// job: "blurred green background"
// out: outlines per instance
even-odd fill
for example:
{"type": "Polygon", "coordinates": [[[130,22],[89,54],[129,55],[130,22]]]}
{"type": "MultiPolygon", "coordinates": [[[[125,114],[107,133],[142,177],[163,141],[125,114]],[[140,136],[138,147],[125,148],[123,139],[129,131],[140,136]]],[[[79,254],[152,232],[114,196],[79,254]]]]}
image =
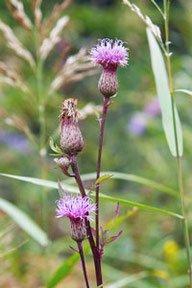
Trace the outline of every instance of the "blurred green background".
{"type": "MultiPolygon", "coordinates": [[[[81,47],[89,49],[97,43],[97,39],[110,38],[124,40],[129,48],[130,58],[128,67],[118,69],[119,89],[117,97],[112,99],[113,103],[110,107],[107,118],[102,159],[102,171],[115,171],[139,175],[177,189],[177,178],[176,161],[171,155],[165,138],[158,109],[153,116],[149,111],[149,103],[156,101],[156,91],[151,66],[145,27],[137,15],[119,1],[104,0],[84,1],[79,0],[72,3],[61,15],[70,15],[69,23],[62,33],[62,40],[55,47],[45,62],[43,70],[43,83],[41,92],[45,100],[46,144],[49,152],[48,136],[52,136],[59,143],[58,131],[60,107],[64,99],[73,97],[78,98],[80,109],[90,102],[97,105],[102,105],[102,97],[97,88],[100,70],[94,75],[75,82],[68,83],[56,92],[48,95],[50,79],[54,78],[56,71],[55,67],[64,47],[69,47],[69,51],[64,59],[78,52],[81,47]]],[[[68,246],[75,246],[69,235],[69,224],[67,220],[55,219],[55,202],[58,198],[58,191],[49,189],[43,191],[42,187],[27,183],[0,177],[0,196],[12,202],[48,232],[49,238],[54,242],[45,250],[15,224],[4,212],[0,212],[0,287],[45,287],[45,282],[65,260],[74,253],[68,246]],[[42,193],[46,193],[46,225],[44,226],[42,218],[42,193]]],[[[106,247],[103,258],[103,269],[104,279],[108,283],[120,280],[130,275],[144,271],[140,279],[124,286],[144,288],[159,287],[188,287],[187,265],[181,224],[179,220],[163,215],[139,210],[124,221],[115,231],[123,230],[123,234],[118,241],[106,247]]],[[[20,90],[3,83],[0,84],[0,138],[1,172],[11,174],[42,178],[41,160],[38,149],[23,132],[27,127],[38,140],[40,135],[38,108],[36,104],[36,76],[26,62],[15,56],[12,50],[7,48],[4,34],[0,32],[0,60],[16,68],[28,84],[32,92],[30,97],[20,90]],[[18,125],[18,117],[23,125],[18,125]]],[[[192,25],[192,3],[188,0],[172,1],[170,20],[170,33],[174,87],[192,89],[192,39],[191,35],[192,25]]],[[[101,191],[109,195],[139,202],[180,213],[180,205],[178,199],[162,193],[154,189],[129,182],[112,179],[103,183],[101,191]]],[[[192,132],[191,97],[177,93],[176,100],[182,123],[184,142],[184,156],[182,161],[185,192],[190,199],[192,184],[192,154],[191,150],[192,132]]],[[[94,114],[79,122],[85,141],[85,147],[78,160],[81,173],[90,173],[96,170],[99,125],[94,114]]],[[[12,17],[7,8],[5,0],[0,2],[0,19],[10,26],[23,44],[34,56],[35,50],[35,34],[24,30],[12,17]]],[[[150,0],[137,1],[133,2],[160,27],[164,37],[163,19],[150,0]]],[[[84,287],[80,264],[77,264],[72,272],[57,287],[84,287]]],[[[47,179],[55,181],[66,179],[54,162],[52,157],[47,155],[45,169],[47,179]]],[[[114,216],[115,204],[105,202],[101,202],[101,224],[105,226],[114,216]]],[[[49,18],[56,1],[43,0],[42,6],[43,16],[49,18]]],[[[91,256],[88,252],[87,258],[91,287],[95,287],[91,256]]],[[[23,1],[28,16],[33,22],[32,0],[23,1]]],[[[186,206],[191,228],[191,202],[186,200],[186,206]]],[[[128,208],[120,206],[120,216],[127,214],[128,208]]],[[[161,7],[163,1],[157,1],[161,7]]]]}

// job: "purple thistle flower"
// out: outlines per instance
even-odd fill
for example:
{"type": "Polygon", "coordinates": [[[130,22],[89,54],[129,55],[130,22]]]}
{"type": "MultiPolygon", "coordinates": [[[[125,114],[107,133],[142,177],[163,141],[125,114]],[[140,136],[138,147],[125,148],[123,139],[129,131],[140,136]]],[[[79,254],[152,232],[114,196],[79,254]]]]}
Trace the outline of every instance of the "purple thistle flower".
{"type": "Polygon", "coordinates": [[[114,69],[116,70],[118,65],[121,66],[126,66],[128,63],[128,53],[127,48],[123,46],[124,43],[120,40],[105,39],[101,40],[100,40],[96,47],[92,48],[90,52],[91,57],[90,60],[97,63],[101,65],[105,68],[114,69]]]}
{"type": "Polygon", "coordinates": [[[76,196],[64,194],[66,195],[57,201],[57,207],[56,211],[57,213],[56,217],[58,218],[66,216],[67,217],[71,220],[77,222],[81,221],[86,218],[86,219],[90,221],[93,220],[90,214],[87,213],[91,213],[91,214],[95,212],[96,208],[95,204],[91,203],[91,199],[87,196],[83,198],[80,196],[76,196]]]}
{"type": "Polygon", "coordinates": [[[116,94],[118,89],[118,83],[116,71],[118,66],[126,66],[128,63],[128,49],[122,44],[124,44],[121,40],[103,39],[104,40],[100,40],[96,47],[93,47],[90,52],[90,60],[98,64],[102,65],[104,69],[101,75],[98,85],[98,87],[100,91],[104,96],[105,97],[110,97],[116,94]]]}
{"type": "Polygon", "coordinates": [[[96,210],[96,205],[92,203],[90,197],[87,196],[83,198],[81,196],[71,195],[64,194],[61,186],[59,182],[59,190],[60,198],[57,202],[57,206],[56,211],[57,212],[56,217],[59,218],[66,216],[70,219],[71,227],[71,233],[72,239],[78,242],[82,241],[86,238],[87,234],[85,223],[85,219],[89,221],[93,221],[92,214],[94,214],[96,210]]]}

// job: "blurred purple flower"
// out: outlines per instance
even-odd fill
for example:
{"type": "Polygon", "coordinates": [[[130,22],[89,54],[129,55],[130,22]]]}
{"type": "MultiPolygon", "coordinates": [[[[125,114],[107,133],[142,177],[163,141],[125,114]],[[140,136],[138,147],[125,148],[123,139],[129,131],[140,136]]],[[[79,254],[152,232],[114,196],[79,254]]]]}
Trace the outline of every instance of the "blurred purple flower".
{"type": "Polygon", "coordinates": [[[149,118],[153,118],[159,115],[161,110],[160,109],[158,98],[156,97],[146,105],[145,106],[142,112],[136,112],[131,119],[129,123],[129,127],[128,128],[131,133],[135,135],[142,135],[145,131],[146,130],[149,118]]]}
{"type": "Polygon", "coordinates": [[[9,133],[6,131],[2,129],[0,131],[0,143],[1,143],[8,146],[10,148],[14,150],[15,150],[19,151],[23,153],[27,153],[31,150],[30,143],[23,135],[15,133],[9,133]]]}
{"type": "Polygon", "coordinates": [[[132,134],[136,135],[140,135],[144,133],[147,125],[147,118],[145,114],[141,112],[139,112],[135,113],[134,115],[131,119],[128,126],[128,129],[132,134]]]}
{"type": "Polygon", "coordinates": [[[149,117],[154,117],[159,115],[161,110],[160,111],[160,107],[159,102],[157,97],[155,98],[144,107],[144,113],[149,117]]]}

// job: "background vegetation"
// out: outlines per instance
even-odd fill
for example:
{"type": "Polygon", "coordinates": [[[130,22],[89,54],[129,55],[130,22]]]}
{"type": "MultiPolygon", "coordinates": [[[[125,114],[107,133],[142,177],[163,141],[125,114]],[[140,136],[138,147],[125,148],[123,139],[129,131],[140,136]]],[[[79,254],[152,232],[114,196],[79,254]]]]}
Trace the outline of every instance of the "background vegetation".
{"type": "MultiPolygon", "coordinates": [[[[146,105],[156,98],[155,84],[152,72],[145,27],[139,18],[126,6],[119,1],[74,1],[63,13],[70,16],[70,22],[63,32],[61,41],[56,46],[46,61],[43,76],[42,95],[48,95],[48,83],[55,75],[57,60],[65,47],[69,47],[69,53],[64,60],[78,51],[82,47],[89,49],[101,38],[117,38],[127,42],[130,54],[129,67],[118,70],[119,84],[119,91],[110,108],[107,120],[103,151],[102,171],[115,171],[142,176],[177,190],[177,173],[175,160],[170,154],[163,131],[160,116],[146,117],[145,110],[146,105]]],[[[73,244],[69,234],[69,222],[55,219],[55,202],[58,198],[57,190],[53,189],[44,190],[39,186],[17,180],[1,177],[0,182],[1,198],[7,199],[28,215],[47,232],[52,243],[45,249],[35,241],[3,211],[0,214],[0,287],[43,287],[60,265],[75,252],[68,247],[73,244]],[[42,194],[46,194],[46,205],[42,213],[42,194]]],[[[103,259],[104,280],[108,283],[129,278],[123,287],[149,288],[156,287],[188,287],[188,277],[186,273],[186,258],[181,223],[179,219],[164,215],[120,205],[120,217],[132,211],[119,226],[123,233],[119,240],[106,247],[103,259]]],[[[33,92],[33,96],[27,96],[21,91],[1,82],[0,89],[0,138],[1,172],[5,173],[38,178],[42,178],[41,160],[35,144],[26,135],[26,128],[39,140],[40,134],[38,108],[32,103],[36,96],[36,76],[26,64],[20,61],[5,44],[5,39],[0,31],[0,60],[21,71],[33,92]]],[[[174,86],[177,89],[181,88],[192,89],[192,40],[191,36],[192,24],[191,12],[192,8],[190,1],[180,0],[171,2],[170,31],[174,86]]],[[[54,136],[55,142],[60,143],[57,131],[61,102],[67,98],[74,97],[79,99],[79,107],[83,108],[87,103],[101,105],[102,98],[97,89],[99,74],[94,75],[75,82],[66,83],[59,91],[52,93],[45,106],[46,136],[46,145],[50,154],[48,136],[54,136]]],[[[180,206],[177,198],[151,187],[113,178],[103,183],[101,192],[111,196],[138,202],[180,213],[180,206]]],[[[189,228],[192,228],[191,222],[192,154],[191,150],[192,130],[191,97],[177,92],[176,101],[182,123],[184,142],[184,157],[182,161],[185,191],[187,196],[186,206],[189,219],[189,228]]],[[[96,166],[99,126],[94,114],[80,122],[85,142],[85,147],[79,158],[79,165],[81,173],[95,172],[96,166]]],[[[0,2],[0,18],[10,26],[21,41],[33,54],[34,44],[26,31],[13,20],[6,6],[5,0],[0,2]]],[[[80,265],[76,263],[68,275],[57,287],[84,287],[80,265]]],[[[163,30],[163,21],[150,0],[134,1],[141,9],[147,15],[163,30]]],[[[51,156],[47,155],[45,165],[46,179],[54,181],[65,179],[51,156]]],[[[102,225],[107,225],[114,215],[115,203],[101,201],[101,209],[102,225]]],[[[56,1],[44,0],[42,4],[43,15],[49,17],[56,1]]],[[[94,272],[89,252],[87,256],[90,277],[94,279],[94,272]]],[[[23,1],[28,15],[32,20],[32,13],[30,9],[31,1],[23,1]]],[[[156,1],[161,5],[163,1],[156,1]]],[[[87,187],[91,184],[88,180],[87,187]]]]}

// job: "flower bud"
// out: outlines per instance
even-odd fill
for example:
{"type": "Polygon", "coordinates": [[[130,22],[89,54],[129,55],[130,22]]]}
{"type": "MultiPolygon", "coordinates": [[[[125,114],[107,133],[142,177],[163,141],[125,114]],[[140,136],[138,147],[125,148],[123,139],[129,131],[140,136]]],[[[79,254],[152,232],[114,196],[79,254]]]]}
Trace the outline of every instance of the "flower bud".
{"type": "Polygon", "coordinates": [[[61,169],[65,175],[69,176],[68,170],[71,163],[71,161],[67,156],[64,156],[60,157],[61,158],[55,160],[55,161],[57,164],[61,169]]]}
{"type": "Polygon", "coordinates": [[[83,145],[84,145],[83,139],[79,126],[78,121],[77,100],[77,99],[70,98],[70,99],[65,100],[62,107],[62,111],[60,116],[61,122],[61,127],[60,146],[64,153],[70,156],[75,155],[83,149],[83,145]]]}
{"type": "Polygon", "coordinates": [[[84,220],[76,221],[72,220],[70,221],[71,223],[71,235],[72,239],[78,242],[80,242],[84,240],[87,236],[86,228],[84,220]]]}
{"type": "Polygon", "coordinates": [[[117,77],[116,70],[104,69],[101,75],[98,85],[98,87],[100,91],[104,96],[105,97],[110,97],[116,94],[118,89],[118,82],[117,77]]]}

